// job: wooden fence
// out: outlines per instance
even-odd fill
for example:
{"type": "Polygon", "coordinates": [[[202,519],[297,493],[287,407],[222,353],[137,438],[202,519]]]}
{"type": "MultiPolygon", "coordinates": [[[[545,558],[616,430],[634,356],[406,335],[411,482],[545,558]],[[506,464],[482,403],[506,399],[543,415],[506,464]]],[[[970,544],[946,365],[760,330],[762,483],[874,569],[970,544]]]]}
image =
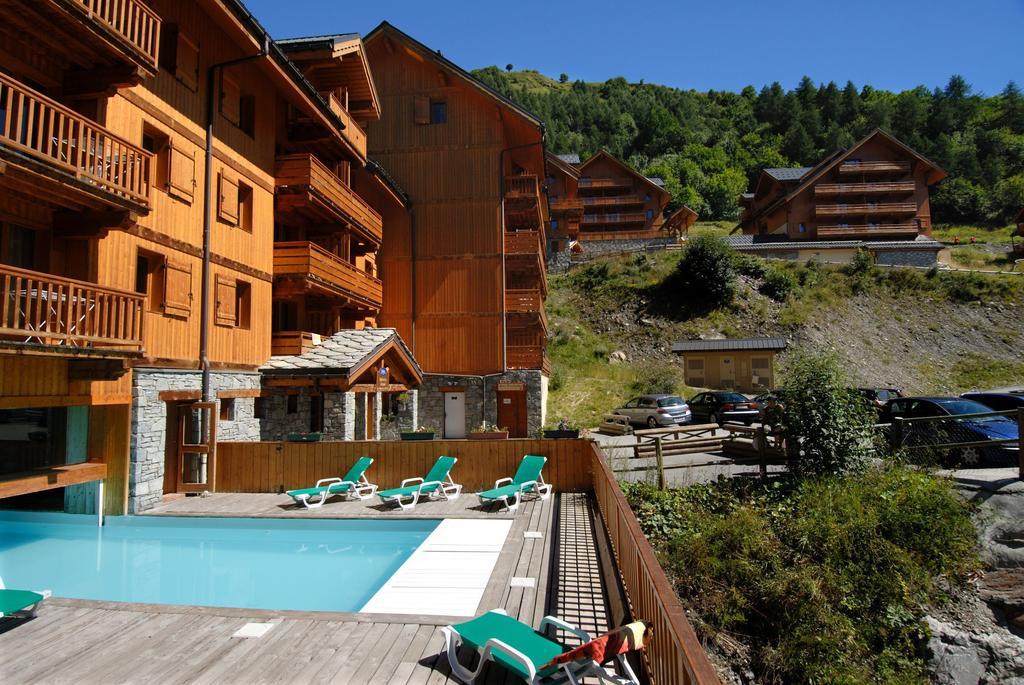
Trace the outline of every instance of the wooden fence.
{"type": "Polygon", "coordinates": [[[658,685],[700,685],[720,682],[687,618],[671,583],[666,576],[617,482],[616,478],[595,444],[588,444],[592,454],[593,487],[598,507],[616,559],[616,565],[630,605],[631,615],[650,621],[653,625],[653,640],[645,652],[645,666],[651,681],[658,685]]]}

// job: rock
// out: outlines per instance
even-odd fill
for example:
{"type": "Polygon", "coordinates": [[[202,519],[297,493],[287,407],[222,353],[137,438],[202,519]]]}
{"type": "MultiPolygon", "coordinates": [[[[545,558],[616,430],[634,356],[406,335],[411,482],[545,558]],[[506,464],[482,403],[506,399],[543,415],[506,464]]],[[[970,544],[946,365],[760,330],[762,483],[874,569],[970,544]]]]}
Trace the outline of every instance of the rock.
{"type": "Polygon", "coordinates": [[[924,619],[932,634],[926,648],[929,669],[935,682],[941,685],[988,685],[998,683],[1012,683],[1024,685],[1024,640],[999,627],[992,632],[966,632],[953,625],[928,616],[924,619]]]}
{"type": "Polygon", "coordinates": [[[612,352],[609,356],[609,363],[620,363],[628,361],[628,358],[625,352],[621,350],[617,350],[612,352]]]}
{"type": "Polygon", "coordinates": [[[979,591],[981,598],[989,604],[1002,610],[1010,620],[1019,625],[1023,625],[1022,620],[1024,616],[1024,568],[1002,568],[988,573],[979,581],[979,591]]]}

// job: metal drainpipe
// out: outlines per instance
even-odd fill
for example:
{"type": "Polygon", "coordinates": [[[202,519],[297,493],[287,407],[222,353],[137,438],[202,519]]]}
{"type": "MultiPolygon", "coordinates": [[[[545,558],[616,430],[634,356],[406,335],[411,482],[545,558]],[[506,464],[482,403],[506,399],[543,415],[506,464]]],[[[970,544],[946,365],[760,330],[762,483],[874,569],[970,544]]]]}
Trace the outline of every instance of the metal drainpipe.
{"type": "Polygon", "coordinates": [[[217,72],[227,68],[266,57],[269,53],[270,39],[268,35],[264,35],[264,43],[259,53],[214,64],[209,67],[207,73],[207,97],[204,184],[203,255],[201,279],[200,340],[199,353],[202,373],[201,390],[202,401],[213,401],[210,383],[210,365],[208,351],[209,329],[210,262],[211,250],[213,153],[215,112],[216,80],[217,72]]]}
{"type": "Polygon", "coordinates": [[[416,215],[414,207],[411,201],[408,209],[410,220],[410,241],[411,257],[410,261],[411,301],[411,343],[414,357],[416,353],[416,317],[417,313],[416,304],[416,264],[417,260],[416,241],[416,215]]]}

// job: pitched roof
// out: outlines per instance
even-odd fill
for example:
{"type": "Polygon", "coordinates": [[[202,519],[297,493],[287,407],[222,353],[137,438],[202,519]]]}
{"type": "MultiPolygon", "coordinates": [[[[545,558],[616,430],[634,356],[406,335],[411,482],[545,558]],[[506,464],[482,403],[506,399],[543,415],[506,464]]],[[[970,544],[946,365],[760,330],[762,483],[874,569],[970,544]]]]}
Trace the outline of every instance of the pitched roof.
{"type": "Polygon", "coordinates": [[[742,234],[726,236],[726,240],[733,249],[740,252],[767,252],[779,250],[818,249],[849,249],[854,248],[877,249],[927,250],[943,250],[943,244],[921,234],[912,240],[848,240],[812,241],[792,240],[785,236],[779,236],[742,234]]]}
{"type": "Polygon", "coordinates": [[[380,114],[379,99],[361,38],[357,32],[342,34],[284,39],[277,42],[290,59],[302,65],[311,60],[319,67],[314,81],[328,79],[329,87],[342,82],[349,91],[350,107],[354,114],[361,114],[377,118],[380,114]],[[358,60],[358,66],[351,68],[352,59],[358,60]]]}
{"type": "Polygon", "coordinates": [[[647,177],[647,179],[656,185],[662,188],[665,188],[665,181],[661,177],[653,176],[651,177],[647,177]]]}
{"type": "Polygon", "coordinates": [[[601,149],[580,165],[581,172],[600,157],[607,158],[617,165],[629,174],[641,180],[653,189],[662,194],[670,198],[671,194],[663,187],[656,184],[649,178],[640,173],[628,164],[605,150],[601,149]]]}
{"type": "Polygon", "coordinates": [[[260,371],[266,375],[332,375],[348,377],[353,370],[358,369],[383,351],[393,343],[409,361],[411,367],[417,375],[422,375],[422,370],[396,330],[391,328],[366,328],[358,330],[342,330],[327,338],[303,354],[271,357],[260,371]]]}
{"type": "Polygon", "coordinates": [[[780,182],[786,182],[797,181],[803,178],[809,172],[814,168],[812,167],[795,167],[791,168],[766,168],[762,170],[780,182]]]}
{"type": "Polygon", "coordinates": [[[562,161],[568,164],[577,165],[581,163],[580,157],[578,153],[567,153],[563,154],[554,155],[562,161]]]}
{"type": "Polygon", "coordinates": [[[574,179],[578,179],[580,175],[580,170],[572,164],[567,162],[563,159],[564,155],[556,155],[549,152],[546,156],[546,161],[561,171],[561,172],[574,179]]]}
{"type": "Polygon", "coordinates": [[[765,337],[763,338],[733,339],[705,340],[693,340],[676,342],[672,344],[672,352],[676,353],[689,352],[720,351],[765,350],[784,350],[787,345],[785,338],[773,337],[765,337]]]}

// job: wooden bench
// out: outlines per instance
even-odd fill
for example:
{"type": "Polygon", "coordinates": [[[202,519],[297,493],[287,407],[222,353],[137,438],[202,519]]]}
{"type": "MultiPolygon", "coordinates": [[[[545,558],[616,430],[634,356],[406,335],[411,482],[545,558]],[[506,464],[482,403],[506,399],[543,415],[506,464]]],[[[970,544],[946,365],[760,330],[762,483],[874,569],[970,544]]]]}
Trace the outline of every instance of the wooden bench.
{"type": "Polygon", "coordinates": [[[640,430],[633,432],[638,441],[634,447],[634,458],[655,458],[660,450],[662,457],[718,451],[722,448],[722,437],[718,435],[719,425],[713,423],[640,430]]]}
{"type": "Polygon", "coordinates": [[[633,430],[626,416],[614,414],[609,414],[604,416],[602,421],[599,426],[599,432],[606,434],[617,435],[626,435],[631,434],[633,430]]]}

